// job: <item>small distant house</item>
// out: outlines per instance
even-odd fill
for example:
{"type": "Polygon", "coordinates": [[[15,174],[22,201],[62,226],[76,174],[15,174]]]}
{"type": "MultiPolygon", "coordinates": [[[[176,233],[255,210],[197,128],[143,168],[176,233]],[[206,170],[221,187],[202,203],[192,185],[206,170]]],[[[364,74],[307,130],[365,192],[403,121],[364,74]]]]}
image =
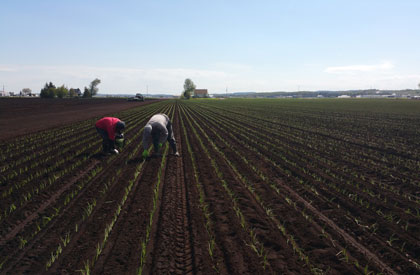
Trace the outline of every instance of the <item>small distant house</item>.
{"type": "Polygon", "coordinates": [[[194,96],[192,97],[197,98],[207,98],[209,97],[207,89],[195,89],[194,92],[194,96]]]}
{"type": "Polygon", "coordinates": [[[75,88],[71,88],[69,91],[69,96],[72,97],[80,97],[82,96],[82,92],[79,88],[73,89],[75,88]]]}
{"type": "Polygon", "coordinates": [[[19,94],[21,96],[28,97],[32,96],[32,92],[31,89],[27,88],[25,88],[21,90],[19,94]]]}

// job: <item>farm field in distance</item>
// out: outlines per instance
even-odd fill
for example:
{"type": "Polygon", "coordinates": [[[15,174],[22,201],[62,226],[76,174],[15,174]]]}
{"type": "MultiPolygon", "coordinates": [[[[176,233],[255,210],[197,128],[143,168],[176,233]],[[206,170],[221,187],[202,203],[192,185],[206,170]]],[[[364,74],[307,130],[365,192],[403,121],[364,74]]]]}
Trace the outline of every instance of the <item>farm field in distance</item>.
{"type": "MultiPolygon", "coordinates": [[[[48,274],[371,274],[420,274],[420,100],[362,99],[195,99],[191,100],[163,100],[126,107],[83,117],[59,125],[50,123],[43,129],[29,128],[18,136],[1,136],[0,144],[0,274],[21,273],[48,274]],[[169,154],[169,146],[165,143],[163,157],[141,159],[143,128],[151,116],[159,112],[166,113],[172,120],[180,158],[169,154]],[[126,146],[119,155],[101,157],[101,140],[94,127],[95,121],[104,115],[115,116],[126,122],[126,146]]],[[[4,111],[0,111],[2,129],[19,128],[8,124],[4,111]]],[[[59,108],[63,117],[74,112],[71,108],[59,108]]],[[[103,101],[104,109],[112,101],[103,101]]],[[[37,109],[36,101],[29,109],[37,109]]],[[[48,101],[60,104],[60,100],[48,101]]]]}
{"type": "Polygon", "coordinates": [[[0,127],[7,130],[0,132],[0,140],[19,136],[24,134],[47,129],[53,127],[57,127],[61,125],[107,114],[117,112],[137,106],[150,103],[157,100],[150,100],[147,102],[127,102],[127,100],[122,98],[85,98],[81,99],[77,98],[65,99],[58,101],[52,99],[28,98],[0,98],[0,127]]]}

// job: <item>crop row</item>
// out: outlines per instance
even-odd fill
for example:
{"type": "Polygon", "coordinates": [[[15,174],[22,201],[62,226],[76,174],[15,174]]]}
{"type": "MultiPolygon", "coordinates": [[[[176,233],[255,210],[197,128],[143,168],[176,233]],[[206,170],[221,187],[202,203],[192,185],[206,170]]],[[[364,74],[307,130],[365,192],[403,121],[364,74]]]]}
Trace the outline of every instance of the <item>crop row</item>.
{"type": "MultiPolygon", "coordinates": [[[[76,235],[79,231],[83,222],[95,208],[100,198],[86,198],[86,194],[92,193],[92,192],[105,194],[109,186],[115,186],[118,176],[121,172],[121,168],[117,170],[117,177],[113,176],[111,181],[104,181],[102,186],[98,179],[104,175],[113,171],[107,171],[106,167],[114,165],[123,160],[123,156],[112,156],[105,160],[100,162],[96,159],[91,157],[95,155],[100,149],[100,141],[95,144],[98,149],[88,156],[89,161],[78,170],[70,171],[68,175],[75,175],[74,177],[64,176],[62,182],[58,179],[52,182],[52,186],[56,186],[55,189],[45,189],[32,197],[40,197],[28,203],[21,208],[16,208],[16,217],[8,216],[6,221],[3,225],[9,224],[12,226],[2,227],[2,243],[11,250],[5,248],[2,252],[2,267],[7,266],[9,259],[15,255],[23,254],[38,240],[50,232],[57,225],[56,218],[61,216],[73,209],[79,209],[79,220],[69,219],[74,223],[66,228],[73,228],[76,235]],[[22,216],[26,211],[33,211],[30,215],[22,216]],[[45,201],[46,197],[52,197],[52,199],[45,201]],[[16,221],[19,225],[13,225],[16,221]],[[7,229],[9,233],[3,230],[7,229]]],[[[158,111],[164,110],[169,106],[166,104],[159,104],[148,107],[145,112],[134,110],[130,112],[121,113],[120,117],[129,122],[126,133],[128,140],[125,156],[136,151],[138,156],[140,153],[142,128],[150,115],[158,111]]],[[[59,252],[68,239],[72,239],[72,235],[68,230],[61,234],[61,239],[66,241],[59,245],[52,245],[54,248],[50,258],[46,265],[47,267],[52,265],[57,259],[61,252],[59,252]]],[[[90,134],[98,140],[97,133],[93,130],[90,134]]],[[[17,205],[16,201],[12,200],[12,204],[17,205]]]]}
{"type": "MultiPolygon", "coordinates": [[[[300,247],[301,243],[300,236],[308,239],[313,232],[309,231],[305,232],[305,228],[309,229],[315,227],[313,222],[305,212],[305,210],[299,210],[298,216],[302,217],[298,224],[310,222],[307,227],[296,229],[292,224],[297,222],[295,214],[289,218],[284,213],[290,213],[297,210],[294,203],[294,207],[287,205],[291,203],[290,198],[284,197],[277,198],[277,205],[272,205],[264,200],[272,201],[270,197],[274,189],[280,196],[279,188],[269,181],[267,177],[263,174],[245,158],[241,159],[242,150],[237,156],[233,157],[235,150],[221,137],[216,134],[221,131],[215,130],[207,125],[207,133],[212,132],[212,139],[207,140],[210,144],[213,140],[217,140],[216,143],[220,146],[218,150],[223,155],[231,168],[237,172],[237,175],[259,203],[261,208],[264,209],[264,213],[276,226],[276,230],[282,233],[285,238],[287,243],[292,246],[293,250],[308,267],[311,273],[317,274],[323,270],[327,270],[337,267],[327,266],[317,267],[320,263],[315,260],[318,256],[316,250],[312,251],[306,246],[304,250],[300,247]],[[243,163],[240,169],[236,167],[241,161],[243,163]],[[265,182],[266,185],[254,184],[257,182],[265,182]],[[295,222],[290,222],[291,226],[288,225],[291,217],[295,222]],[[281,215],[278,210],[272,209],[283,209],[281,215]],[[253,170],[257,175],[256,175],[248,172],[253,170]],[[246,173],[243,167],[248,167],[246,173]],[[268,190],[270,185],[273,190],[268,190]],[[222,151],[226,152],[227,155],[223,154],[222,151]]],[[[319,235],[326,236],[325,230],[317,225],[319,232],[312,238],[317,239],[319,235]]],[[[198,118],[197,114],[194,110],[194,117],[198,118]]],[[[336,263],[339,269],[342,263],[336,263]]],[[[334,241],[329,236],[326,240],[334,241]]],[[[207,122],[201,121],[199,124],[204,124],[207,122]]],[[[197,123],[195,127],[200,127],[197,123]]],[[[335,247],[340,247],[337,243],[335,247]]],[[[346,267],[351,270],[351,266],[346,267]]],[[[361,265],[362,261],[357,263],[361,265]]]]}
{"type": "Polygon", "coordinates": [[[217,272],[232,272],[230,263],[235,253],[240,257],[248,259],[247,264],[252,266],[255,272],[262,272],[268,263],[263,248],[256,238],[255,232],[248,225],[245,219],[243,212],[239,206],[238,199],[230,189],[225,178],[225,172],[222,172],[216,163],[209,158],[209,154],[196,131],[191,126],[191,119],[181,107],[180,110],[181,124],[184,131],[184,136],[193,165],[196,187],[200,196],[200,207],[205,218],[205,227],[209,236],[208,247],[209,254],[213,261],[213,269],[217,272]],[[232,231],[242,240],[238,240],[227,232],[232,231]],[[227,266],[219,259],[222,253],[225,262],[227,266]],[[249,244],[244,247],[241,243],[249,244]],[[234,247],[236,247],[236,252],[233,251],[234,247]],[[260,260],[254,261],[255,257],[260,260]],[[209,179],[208,175],[212,175],[209,179]]]}
{"type": "MultiPolygon", "coordinates": [[[[358,233],[357,227],[362,227],[363,223],[368,221],[363,221],[364,216],[360,217],[355,213],[360,213],[357,204],[359,200],[354,200],[352,205],[348,203],[349,198],[341,196],[342,204],[330,204],[328,200],[340,198],[340,194],[335,189],[331,190],[325,189],[324,184],[325,179],[339,188],[343,188],[342,184],[337,185],[342,180],[327,177],[325,173],[321,173],[319,168],[311,172],[311,162],[316,163],[320,160],[314,158],[302,159],[301,154],[291,153],[294,151],[293,147],[287,147],[288,142],[283,141],[272,137],[279,134],[274,127],[271,130],[271,137],[266,133],[264,137],[264,128],[259,127],[259,131],[253,130],[258,127],[249,128],[244,126],[253,124],[241,123],[240,119],[237,120],[233,118],[230,112],[217,111],[213,108],[205,106],[207,104],[196,104],[200,107],[194,106],[194,117],[198,117],[197,113],[201,112],[203,117],[202,124],[213,124],[214,127],[218,128],[217,132],[221,135],[230,139],[236,140],[236,144],[245,144],[245,146],[252,146],[247,150],[252,150],[251,155],[260,156],[272,170],[282,171],[285,179],[295,178],[295,182],[306,187],[301,192],[303,196],[307,196],[312,193],[307,200],[317,202],[319,207],[326,207],[330,209],[338,207],[348,207],[347,212],[344,216],[343,225],[347,223],[346,218],[349,217],[355,224],[358,233]],[[288,150],[280,152],[277,148],[284,148],[285,146],[288,150]],[[261,143],[267,143],[267,146],[260,146],[261,143]],[[319,204],[320,199],[326,203],[319,204]],[[301,177],[306,174],[310,176],[301,177]]],[[[383,247],[392,244],[388,250],[402,258],[416,265],[414,259],[416,256],[415,245],[409,245],[416,242],[416,236],[400,233],[401,229],[399,226],[392,226],[390,231],[396,230],[396,234],[384,232],[374,232],[378,234],[381,233],[383,239],[379,241],[383,247]],[[412,251],[411,257],[405,258],[402,253],[398,252],[395,248],[405,253],[412,251]]],[[[413,231],[416,222],[412,219],[416,217],[404,215],[404,212],[399,212],[410,220],[402,227],[406,232],[409,227],[413,231]]],[[[401,219],[395,219],[394,215],[394,221],[385,220],[375,224],[381,229],[389,227],[388,222],[401,223],[401,219]]],[[[244,148],[239,147],[235,149],[243,154],[246,152],[244,148]]],[[[357,189],[355,184],[349,186],[350,192],[354,193],[350,188],[357,189]]],[[[371,199],[366,198],[366,202],[371,203],[371,199]]],[[[394,206],[392,212],[399,208],[394,206]]],[[[241,117],[247,117],[243,113],[241,117]]],[[[299,188],[298,184],[295,188],[299,188]]],[[[388,207],[388,205],[382,207],[388,207]]]]}
{"type": "MultiPolygon", "coordinates": [[[[264,100],[165,100],[112,115],[126,121],[126,145],[120,154],[104,157],[100,155],[101,141],[93,126],[96,119],[88,120],[22,137],[0,145],[4,152],[0,157],[0,207],[0,273],[39,273],[126,274],[209,272],[228,274],[296,273],[301,274],[352,273],[415,274],[420,272],[419,240],[420,201],[418,171],[420,164],[416,136],[419,132],[419,113],[410,103],[397,102],[392,112],[363,101],[357,106],[351,102],[264,100]],[[168,114],[172,119],[181,157],[168,155],[169,145],[165,144],[162,158],[141,159],[143,127],[151,115],[162,112],[168,114]]],[[[377,105],[390,106],[387,102],[377,101],[377,105]]]]}
{"type": "MultiPolygon", "coordinates": [[[[26,177],[20,180],[8,182],[6,189],[2,194],[2,200],[1,205],[4,210],[0,218],[3,219],[31,201],[36,195],[40,196],[47,187],[60,188],[58,182],[62,179],[66,180],[69,175],[77,174],[77,169],[84,170],[86,166],[89,168],[93,157],[100,152],[100,139],[95,132],[93,127],[91,127],[90,134],[90,138],[73,145],[73,147],[67,148],[65,144],[59,144],[56,151],[52,155],[54,161],[49,160],[45,161],[45,158],[41,158],[36,162],[44,163],[43,168],[35,166],[25,172],[26,177]]],[[[127,120],[128,127],[126,132],[127,136],[133,140],[133,135],[139,136],[141,129],[135,129],[135,125],[144,124],[144,119],[152,114],[156,110],[152,109],[145,113],[141,112],[135,116],[131,114],[123,114],[123,118],[127,120]]]]}
{"type": "MultiPolygon", "coordinates": [[[[98,216],[103,215],[104,211],[107,213],[102,223],[94,226],[99,230],[102,230],[102,234],[97,235],[93,233],[96,231],[89,227],[89,232],[80,237],[82,240],[86,240],[84,248],[77,247],[75,251],[67,251],[66,253],[72,255],[76,253],[81,253],[80,260],[83,264],[80,268],[80,272],[87,274],[98,268],[97,263],[104,261],[108,254],[113,241],[109,241],[120,235],[126,235],[120,231],[126,229],[122,224],[127,222],[124,215],[131,206],[138,199],[137,194],[140,192],[146,194],[154,193],[153,205],[145,203],[143,217],[148,217],[148,227],[153,223],[153,214],[158,201],[159,178],[158,173],[156,183],[150,185],[142,183],[145,179],[146,171],[151,164],[146,164],[144,160],[137,164],[131,161],[134,155],[139,155],[142,150],[141,143],[135,142],[138,138],[137,137],[133,140],[136,148],[128,150],[125,162],[127,166],[123,168],[117,164],[113,164],[121,169],[124,176],[114,183],[114,190],[106,194],[107,198],[103,200],[105,203],[111,199],[119,204],[114,203],[104,206],[104,204],[95,212],[90,222],[91,223],[98,219],[98,216]],[[121,189],[116,192],[115,188],[121,189]],[[151,190],[155,185],[154,191],[151,190]],[[127,164],[131,162],[134,165],[127,164]],[[142,187],[148,190],[141,189],[142,187]],[[120,195],[116,196],[117,192],[120,195]],[[91,253],[92,250],[96,252],[91,253]]],[[[76,266],[79,260],[73,259],[73,264],[69,264],[68,259],[63,259],[65,266],[69,265],[76,266]]],[[[143,236],[137,236],[139,245],[141,237],[147,239],[150,232],[147,228],[143,236]]],[[[135,260],[138,262],[144,250],[140,249],[135,251],[135,255],[141,255],[135,260]]],[[[169,113],[173,108],[167,105],[166,107],[160,110],[169,113]]],[[[164,162],[159,166],[164,168],[164,162]]],[[[63,261],[56,265],[63,265],[63,261]]],[[[142,223],[145,223],[146,218],[142,223]]]]}

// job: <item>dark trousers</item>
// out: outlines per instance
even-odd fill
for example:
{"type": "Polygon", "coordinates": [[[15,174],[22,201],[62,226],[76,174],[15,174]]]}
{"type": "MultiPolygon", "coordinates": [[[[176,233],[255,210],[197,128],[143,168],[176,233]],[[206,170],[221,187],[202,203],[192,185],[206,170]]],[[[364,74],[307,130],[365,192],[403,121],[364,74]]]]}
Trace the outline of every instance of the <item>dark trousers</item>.
{"type": "Polygon", "coordinates": [[[175,140],[172,126],[172,122],[171,124],[170,120],[167,126],[168,134],[167,142],[168,141],[172,149],[174,154],[175,153],[177,152],[176,140],[175,140]]]}
{"type": "Polygon", "coordinates": [[[103,152],[106,153],[110,152],[113,148],[114,150],[114,143],[113,141],[109,139],[108,134],[105,130],[96,127],[96,129],[98,133],[102,138],[103,140],[102,142],[103,152]]]}

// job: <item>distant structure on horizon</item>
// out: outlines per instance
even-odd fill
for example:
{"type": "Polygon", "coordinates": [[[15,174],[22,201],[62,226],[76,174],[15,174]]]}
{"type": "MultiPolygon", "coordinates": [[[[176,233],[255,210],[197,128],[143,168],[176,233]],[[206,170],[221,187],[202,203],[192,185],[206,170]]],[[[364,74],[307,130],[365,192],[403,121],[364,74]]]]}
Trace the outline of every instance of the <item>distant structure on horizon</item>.
{"type": "Polygon", "coordinates": [[[194,96],[192,97],[197,98],[207,98],[209,97],[208,92],[208,90],[206,89],[195,89],[194,92],[194,96]]]}
{"type": "Polygon", "coordinates": [[[73,96],[81,97],[83,94],[81,90],[79,89],[81,88],[75,88],[77,89],[71,88],[73,89],[69,89],[74,91],[71,92],[75,95],[73,96]]]}

